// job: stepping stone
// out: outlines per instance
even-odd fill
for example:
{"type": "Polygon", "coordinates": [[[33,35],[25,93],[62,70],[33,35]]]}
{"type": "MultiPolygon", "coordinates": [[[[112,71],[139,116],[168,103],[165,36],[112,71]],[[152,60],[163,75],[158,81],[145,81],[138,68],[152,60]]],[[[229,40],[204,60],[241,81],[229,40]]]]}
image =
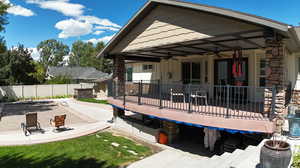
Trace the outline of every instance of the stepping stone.
{"type": "Polygon", "coordinates": [[[128,150],[126,151],[134,155],[138,155],[138,153],[135,153],[137,152],[130,150],[128,150]]]}
{"type": "Polygon", "coordinates": [[[119,147],[120,144],[113,142],[110,144],[115,147],[119,147]]]}

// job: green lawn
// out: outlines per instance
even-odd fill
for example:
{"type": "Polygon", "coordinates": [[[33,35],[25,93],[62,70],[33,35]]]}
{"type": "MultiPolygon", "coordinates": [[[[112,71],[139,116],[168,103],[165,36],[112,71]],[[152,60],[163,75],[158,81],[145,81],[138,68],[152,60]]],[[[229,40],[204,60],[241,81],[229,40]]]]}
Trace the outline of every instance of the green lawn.
{"type": "Polygon", "coordinates": [[[95,103],[102,104],[110,104],[106,101],[108,100],[97,100],[93,98],[79,98],[81,99],[77,99],[77,100],[85,102],[95,103]]]}
{"type": "Polygon", "coordinates": [[[0,168],[117,168],[119,165],[123,165],[143,158],[151,154],[151,150],[147,147],[137,144],[130,140],[122,137],[114,136],[111,133],[105,132],[70,140],[29,146],[4,147],[0,147],[0,168]],[[117,147],[111,145],[112,141],[121,144],[117,147]],[[131,150],[137,153],[137,156],[127,151],[131,150]]]}

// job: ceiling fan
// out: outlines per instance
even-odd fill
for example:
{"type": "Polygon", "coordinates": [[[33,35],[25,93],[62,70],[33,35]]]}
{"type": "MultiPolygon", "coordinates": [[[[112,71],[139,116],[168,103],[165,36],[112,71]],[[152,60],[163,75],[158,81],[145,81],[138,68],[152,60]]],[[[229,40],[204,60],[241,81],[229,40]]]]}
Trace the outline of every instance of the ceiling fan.
{"type": "Polygon", "coordinates": [[[227,54],[221,53],[221,50],[217,47],[213,50],[215,51],[208,52],[203,55],[214,55],[218,57],[230,57],[232,56],[227,54]]]}

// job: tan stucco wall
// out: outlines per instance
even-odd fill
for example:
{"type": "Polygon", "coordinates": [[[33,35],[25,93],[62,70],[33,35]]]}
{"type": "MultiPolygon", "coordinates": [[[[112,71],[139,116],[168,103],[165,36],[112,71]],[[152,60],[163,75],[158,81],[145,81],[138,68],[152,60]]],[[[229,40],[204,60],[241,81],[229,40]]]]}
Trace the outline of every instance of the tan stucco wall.
{"type": "MultiPolygon", "coordinates": [[[[204,84],[204,61],[208,61],[208,81],[206,84],[214,85],[214,61],[219,59],[223,59],[227,57],[218,58],[217,56],[207,55],[203,56],[199,55],[194,56],[184,57],[176,57],[176,59],[163,60],[159,63],[135,63],[127,64],[133,67],[133,80],[159,80],[160,78],[165,82],[172,82],[178,83],[182,80],[181,73],[181,62],[201,62],[201,83],[204,84]],[[155,66],[152,72],[145,72],[141,69],[143,64],[151,64],[155,66]],[[168,72],[172,72],[172,77],[170,80],[168,77],[168,72]]],[[[244,51],[243,55],[248,58],[248,73],[249,86],[259,87],[259,62],[260,58],[265,56],[265,50],[248,50],[244,51]]],[[[284,63],[285,71],[285,80],[292,83],[292,88],[300,88],[300,74],[298,71],[298,58],[300,58],[300,53],[290,53],[287,51],[284,63]]],[[[258,99],[262,98],[263,94],[263,89],[258,89],[249,91],[249,96],[254,99],[258,99]]],[[[224,55],[228,55],[228,58],[232,58],[232,52],[228,52],[224,55]]]]}

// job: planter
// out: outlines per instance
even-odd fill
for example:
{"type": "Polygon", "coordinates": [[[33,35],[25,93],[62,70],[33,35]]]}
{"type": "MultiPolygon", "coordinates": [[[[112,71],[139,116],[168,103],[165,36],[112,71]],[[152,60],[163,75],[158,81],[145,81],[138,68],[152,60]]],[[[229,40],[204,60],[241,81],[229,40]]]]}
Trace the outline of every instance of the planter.
{"type": "Polygon", "coordinates": [[[291,148],[290,150],[290,145],[286,142],[282,141],[278,141],[268,140],[268,142],[267,140],[262,148],[261,147],[260,160],[261,168],[288,168],[292,155],[291,148]]]}

